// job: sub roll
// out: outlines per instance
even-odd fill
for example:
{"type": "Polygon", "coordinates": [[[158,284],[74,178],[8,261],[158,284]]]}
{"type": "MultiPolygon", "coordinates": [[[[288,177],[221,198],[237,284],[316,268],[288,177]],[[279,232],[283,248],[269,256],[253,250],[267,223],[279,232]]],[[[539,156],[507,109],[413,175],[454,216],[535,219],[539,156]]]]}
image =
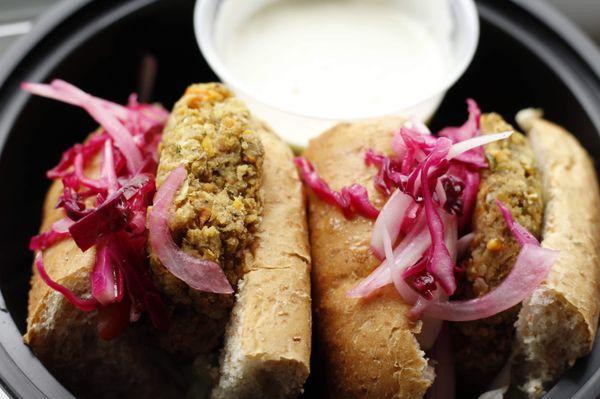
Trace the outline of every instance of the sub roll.
{"type": "Polygon", "coordinates": [[[519,133],[497,114],[481,114],[476,104],[469,99],[469,119],[463,126],[444,128],[435,135],[419,122],[392,118],[336,126],[313,140],[296,163],[309,190],[309,215],[317,356],[324,362],[330,397],[418,398],[429,394],[435,397],[476,397],[489,390],[512,397],[540,397],[565,370],[591,350],[597,328],[600,268],[598,256],[600,199],[596,174],[587,154],[569,133],[530,111],[517,117],[529,136],[519,133]]]}
{"type": "MultiPolygon", "coordinates": [[[[488,144],[484,150],[489,166],[481,172],[481,178],[471,225],[474,236],[470,248],[470,253],[464,261],[465,283],[457,296],[462,299],[480,297],[499,285],[509,273],[520,251],[520,245],[513,237],[495,201],[500,200],[512,214],[515,220],[538,239],[540,239],[544,207],[541,178],[530,140],[507,123],[497,114],[484,114],[481,119],[481,131],[482,135],[513,131],[508,139],[488,144]]],[[[452,324],[452,331],[457,379],[463,393],[474,395],[485,390],[492,380],[502,369],[508,360],[514,342],[514,326],[521,304],[486,319],[456,323],[452,324]]]]}
{"type": "Polygon", "coordinates": [[[150,241],[150,254],[152,274],[167,298],[172,317],[173,329],[163,334],[161,341],[167,350],[197,358],[215,352],[225,336],[225,348],[221,355],[221,368],[213,397],[293,397],[298,395],[309,372],[311,324],[309,271],[310,263],[302,186],[293,165],[291,150],[264,125],[252,118],[245,106],[221,84],[191,85],[175,106],[163,134],[157,178],[158,191],[170,174],[178,168],[185,168],[184,179],[179,194],[173,199],[170,229],[185,252],[219,263],[231,287],[239,287],[236,295],[212,293],[193,290],[162,263],[156,247],[162,243],[150,241]]]}
{"type": "MultiPolygon", "coordinates": [[[[330,397],[351,398],[411,398],[422,397],[433,382],[434,375],[416,338],[422,327],[422,323],[407,316],[410,307],[392,287],[385,287],[366,300],[356,300],[346,294],[380,264],[369,247],[374,221],[361,217],[346,219],[341,211],[319,199],[311,190],[309,197],[309,221],[311,240],[313,295],[316,334],[318,338],[319,353],[326,363],[325,370],[330,397]]],[[[370,149],[390,154],[392,137],[405,120],[396,118],[352,124],[340,124],[311,141],[303,155],[314,165],[320,176],[336,190],[354,183],[364,184],[375,206],[382,206],[386,199],[372,186],[373,171],[363,163],[364,153],[370,149]]]]}
{"type": "Polygon", "coordinates": [[[542,118],[540,110],[527,109],[520,112],[515,119],[527,133],[540,170],[545,207],[541,246],[558,249],[561,253],[546,279],[523,304],[516,323],[515,356],[512,366],[513,381],[510,393],[516,397],[539,397],[547,390],[552,382],[580,358],[591,352],[597,331],[600,291],[600,193],[593,161],[573,135],[563,128],[542,118]]]}
{"type": "Polygon", "coordinates": [[[294,166],[291,150],[266,126],[252,117],[244,105],[220,83],[191,85],[169,115],[155,106],[137,103],[134,96],[126,107],[95,98],[62,81],[55,81],[48,85],[29,84],[24,87],[31,92],[79,105],[102,125],[87,141],[64,154],[60,165],[48,174],[56,180],[46,198],[41,234],[33,238],[31,247],[36,251],[25,341],[60,380],[81,397],[174,397],[183,396],[223,398],[262,397],[289,398],[298,396],[308,376],[311,341],[310,261],[303,188],[294,166]]]}

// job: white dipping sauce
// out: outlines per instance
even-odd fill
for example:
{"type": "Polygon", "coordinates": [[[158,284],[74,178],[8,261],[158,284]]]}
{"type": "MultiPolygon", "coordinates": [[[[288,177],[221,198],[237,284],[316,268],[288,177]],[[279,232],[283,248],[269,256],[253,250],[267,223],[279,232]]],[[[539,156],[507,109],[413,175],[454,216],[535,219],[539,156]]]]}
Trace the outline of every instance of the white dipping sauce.
{"type": "Polygon", "coordinates": [[[448,43],[449,18],[438,12],[435,30],[416,18],[415,13],[431,12],[431,4],[442,5],[443,1],[407,0],[282,0],[265,2],[258,8],[250,9],[243,15],[241,1],[235,18],[217,23],[216,45],[225,66],[233,76],[261,99],[282,109],[299,114],[332,119],[352,119],[395,112],[414,104],[415,97],[425,101],[422,95],[433,95],[438,93],[453,62],[448,43]],[[407,3],[413,12],[407,12],[407,3]]]}

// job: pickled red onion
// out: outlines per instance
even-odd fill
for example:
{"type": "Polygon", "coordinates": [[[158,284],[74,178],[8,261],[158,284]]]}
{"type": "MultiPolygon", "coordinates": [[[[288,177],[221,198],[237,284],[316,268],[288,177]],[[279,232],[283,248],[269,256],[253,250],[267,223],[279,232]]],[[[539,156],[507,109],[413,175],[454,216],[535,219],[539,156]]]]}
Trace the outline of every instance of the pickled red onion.
{"type": "Polygon", "coordinates": [[[141,167],[143,163],[143,159],[140,150],[136,145],[130,133],[114,115],[111,111],[115,109],[122,111],[122,107],[107,106],[107,102],[98,99],[61,80],[54,80],[50,85],[46,85],[31,83],[23,83],[22,88],[30,93],[60,100],[67,103],[78,106],[86,110],[94,120],[100,124],[115,141],[115,144],[123,154],[127,162],[128,167],[131,173],[137,172],[141,167]]]}
{"type": "Polygon", "coordinates": [[[223,294],[233,294],[233,289],[223,271],[217,263],[192,256],[180,249],[174,242],[169,231],[168,220],[169,209],[177,192],[187,177],[186,167],[178,166],[167,178],[156,193],[154,204],[149,216],[149,239],[152,248],[156,253],[161,262],[172,274],[188,284],[191,288],[202,291],[223,294]]]}
{"type": "MultiPolygon", "coordinates": [[[[396,288],[407,301],[412,304],[416,298],[417,294],[406,283],[402,277],[403,271],[421,258],[431,243],[431,238],[426,225],[425,216],[422,212],[410,231],[393,251],[392,259],[387,259],[368,276],[355,287],[348,292],[348,296],[353,297],[366,297],[376,290],[388,284],[394,283],[396,288]]],[[[381,232],[386,235],[386,230],[381,232]]]]}
{"type": "Polygon", "coordinates": [[[545,278],[558,255],[558,251],[545,248],[528,243],[523,246],[515,263],[509,274],[501,284],[482,297],[464,301],[449,301],[441,302],[433,301],[429,303],[422,309],[412,309],[410,315],[417,318],[422,315],[450,321],[468,321],[486,318],[508,309],[516,305],[532,294],[545,278]]]}
{"type": "Polygon", "coordinates": [[[496,204],[500,210],[509,228],[514,237],[520,245],[531,244],[535,245],[539,245],[539,241],[526,229],[514,220],[510,212],[502,202],[498,200],[494,200],[496,204]]]}
{"type": "Polygon", "coordinates": [[[104,155],[102,167],[101,175],[105,182],[107,188],[108,194],[111,194],[118,190],[119,186],[115,170],[114,155],[113,146],[112,142],[109,138],[105,143],[104,148],[104,155]]]}
{"type": "Polygon", "coordinates": [[[384,255],[383,237],[382,234],[383,230],[387,231],[392,245],[396,242],[401,230],[405,217],[410,206],[415,203],[411,197],[397,189],[388,200],[380,212],[375,222],[371,239],[371,248],[378,258],[383,259],[384,255]]]}
{"type": "Polygon", "coordinates": [[[474,233],[472,232],[461,237],[457,242],[457,255],[459,259],[464,257],[467,254],[472,242],[474,237],[474,233]]]}
{"type": "Polygon", "coordinates": [[[479,136],[472,138],[453,144],[450,150],[449,150],[447,158],[450,159],[456,158],[462,154],[472,149],[480,147],[487,144],[505,139],[511,136],[513,132],[511,131],[504,132],[479,136]]]}

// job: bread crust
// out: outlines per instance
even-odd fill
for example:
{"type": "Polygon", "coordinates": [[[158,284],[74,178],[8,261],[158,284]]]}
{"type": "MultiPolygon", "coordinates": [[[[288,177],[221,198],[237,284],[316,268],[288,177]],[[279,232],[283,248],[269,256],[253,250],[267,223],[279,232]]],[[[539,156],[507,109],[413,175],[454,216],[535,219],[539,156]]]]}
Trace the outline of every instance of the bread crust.
{"type": "MultiPolygon", "coordinates": [[[[341,211],[325,203],[309,193],[309,226],[313,264],[312,277],[315,326],[320,348],[318,355],[325,361],[328,388],[331,398],[421,398],[431,384],[431,379],[427,377],[428,365],[414,335],[420,331],[421,323],[410,321],[405,315],[409,309],[391,285],[380,290],[368,299],[349,298],[346,293],[370,273],[379,263],[368,247],[374,222],[359,216],[351,220],[345,219],[341,211]]],[[[401,125],[404,120],[396,117],[352,124],[340,124],[312,140],[304,154],[314,165],[322,178],[335,190],[353,183],[360,183],[368,189],[370,198],[379,209],[384,204],[384,198],[374,189],[372,181],[376,169],[364,166],[364,153],[369,148],[389,154],[392,135],[401,125]]]]}
{"type": "Polygon", "coordinates": [[[513,370],[514,382],[521,394],[533,397],[541,396],[548,384],[574,363],[576,359],[589,353],[592,347],[596,333],[600,306],[600,194],[593,162],[585,150],[573,136],[562,127],[542,119],[539,113],[527,110],[516,117],[527,131],[540,168],[545,205],[542,246],[560,251],[559,256],[546,279],[530,298],[524,301],[516,326],[516,356],[513,370]]]}
{"type": "Polygon", "coordinates": [[[221,378],[213,394],[213,398],[285,398],[298,396],[310,371],[311,333],[310,261],[304,194],[303,188],[293,163],[293,156],[290,148],[271,132],[264,128],[258,132],[265,151],[261,192],[263,207],[262,219],[258,227],[253,245],[253,251],[247,253],[244,276],[240,285],[225,339],[225,347],[221,361],[221,378]]]}

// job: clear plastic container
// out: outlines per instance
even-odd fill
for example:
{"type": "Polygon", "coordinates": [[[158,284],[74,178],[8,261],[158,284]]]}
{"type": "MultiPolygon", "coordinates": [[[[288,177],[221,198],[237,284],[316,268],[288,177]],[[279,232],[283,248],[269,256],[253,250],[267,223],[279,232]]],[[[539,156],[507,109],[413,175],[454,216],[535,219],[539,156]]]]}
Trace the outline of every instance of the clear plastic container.
{"type": "MultiPolygon", "coordinates": [[[[398,7],[402,7],[402,13],[421,24],[444,45],[450,55],[443,77],[436,84],[422,90],[416,90],[409,94],[404,92],[391,107],[384,107],[380,110],[347,114],[327,114],[327,112],[305,112],[283,104],[243,79],[229,67],[218,44],[225,37],[223,31],[234,30],[251,15],[261,8],[283,0],[197,0],[194,15],[195,34],[202,53],[208,63],[221,80],[229,86],[246,103],[253,113],[273,127],[276,132],[292,145],[304,147],[310,139],[338,122],[369,119],[389,115],[413,116],[423,120],[429,119],[437,109],[446,92],[464,72],[473,58],[479,38],[479,22],[474,0],[396,0],[398,7]]],[[[360,79],[369,79],[368,75],[360,79]]]]}

